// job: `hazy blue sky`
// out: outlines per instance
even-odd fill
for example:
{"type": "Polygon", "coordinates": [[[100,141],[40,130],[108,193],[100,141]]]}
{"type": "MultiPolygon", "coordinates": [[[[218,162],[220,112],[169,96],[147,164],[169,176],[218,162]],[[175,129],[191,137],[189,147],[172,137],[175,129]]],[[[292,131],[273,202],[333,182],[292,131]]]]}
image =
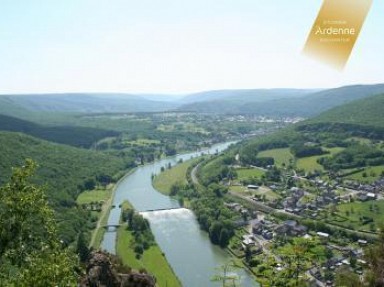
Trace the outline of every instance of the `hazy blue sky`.
{"type": "Polygon", "coordinates": [[[53,92],[83,92],[87,91],[184,93],[203,90],[229,88],[330,87],[356,83],[371,83],[384,82],[384,1],[375,1],[344,72],[339,72],[301,54],[306,38],[321,5],[322,0],[122,0],[0,0],[0,93],[53,92]]]}

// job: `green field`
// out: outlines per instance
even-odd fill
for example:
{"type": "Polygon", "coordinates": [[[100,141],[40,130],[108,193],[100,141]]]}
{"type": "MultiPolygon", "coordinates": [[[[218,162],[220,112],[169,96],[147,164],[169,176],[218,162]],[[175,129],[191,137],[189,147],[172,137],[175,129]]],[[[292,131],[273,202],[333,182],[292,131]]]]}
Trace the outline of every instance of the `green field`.
{"type": "Polygon", "coordinates": [[[175,183],[187,184],[187,169],[201,159],[199,158],[194,158],[196,159],[189,160],[164,171],[157,175],[155,177],[153,181],[153,185],[155,189],[164,194],[169,195],[171,190],[172,185],[177,184],[175,183]]]}
{"type": "Polygon", "coordinates": [[[317,163],[317,160],[322,157],[331,156],[342,151],[344,148],[339,147],[335,147],[333,148],[323,148],[328,151],[329,151],[329,154],[326,154],[317,156],[313,156],[301,158],[296,161],[296,166],[298,169],[302,169],[306,171],[307,172],[312,172],[316,170],[320,171],[324,170],[323,166],[317,163]]]}
{"type": "Polygon", "coordinates": [[[100,189],[89,191],[85,191],[81,193],[80,194],[77,199],[76,201],[79,205],[83,204],[87,204],[93,202],[105,201],[110,197],[111,193],[111,189],[109,188],[107,189],[100,189]]]}
{"type": "Polygon", "coordinates": [[[286,166],[287,165],[291,162],[289,161],[294,159],[293,155],[291,153],[289,148],[280,148],[278,149],[274,149],[263,151],[259,153],[258,152],[258,157],[273,157],[274,159],[276,167],[277,166],[282,166],[283,162],[286,166]]]}
{"type": "Polygon", "coordinates": [[[262,178],[260,177],[265,174],[265,171],[261,170],[263,169],[253,168],[238,168],[240,169],[236,169],[237,175],[238,180],[241,180],[254,177],[258,178],[262,178]]]}
{"type": "Polygon", "coordinates": [[[345,149],[344,147],[334,147],[332,148],[323,148],[326,150],[331,153],[330,154],[330,155],[334,155],[338,153],[339,153],[345,149]]]}
{"type": "Polygon", "coordinates": [[[122,260],[124,264],[131,267],[135,269],[139,269],[144,268],[151,274],[155,275],[157,282],[157,286],[161,287],[165,286],[172,287],[178,287],[182,285],[171,268],[161,250],[158,246],[152,246],[147,250],[144,253],[140,260],[136,259],[135,254],[131,247],[131,242],[134,240],[132,235],[125,225],[119,228],[117,234],[117,254],[122,260]]]}
{"type": "Polygon", "coordinates": [[[245,186],[230,186],[230,191],[236,193],[243,195],[247,195],[249,196],[254,195],[261,196],[265,195],[266,199],[268,200],[272,200],[280,198],[280,196],[276,193],[268,188],[264,186],[262,186],[258,189],[257,190],[253,189],[249,189],[245,186]]]}
{"type": "Polygon", "coordinates": [[[312,172],[315,170],[322,171],[324,170],[323,166],[317,163],[317,160],[322,157],[323,157],[323,155],[321,156],[312,156],[298,159],[296,163],[296,167],[299,169],[302,169],[306,171],[307,172],[312,172]]]}
{"type": "Polygon", "coordinates": [[[368,145],[372,143],[373,142],[369,139],[360,137],[352,137],[347,139],[349,140],[347,141],[355,141],[361,144],[365,144],[368,145]]]}
{"type": "Polygon", "coordinates": [[[337,214],[339,216],[329,215],[328,221],[330,221],[344,226],[350,228],[368,231],[374,231],[370,229],[376,230],[384,220],[384,200],[375,201],[374,199],[370,201],[362,202],[356,201],[352,203],[341,204],[337,206],[338,211],[337,214]],[[373,218],[373,225],[369,223],[364,224],[362,217],[373,218]]]}
{"type": "Polygon", "coordinates": [[[360,171],[360,172],[349,175],[345,178],[349,179],[356,180],[363,183],[371,183],[375,181],[384,175],[384,166],[375,166],[373,167],[368,167],[363,170],[365,171],[360,171]]]}

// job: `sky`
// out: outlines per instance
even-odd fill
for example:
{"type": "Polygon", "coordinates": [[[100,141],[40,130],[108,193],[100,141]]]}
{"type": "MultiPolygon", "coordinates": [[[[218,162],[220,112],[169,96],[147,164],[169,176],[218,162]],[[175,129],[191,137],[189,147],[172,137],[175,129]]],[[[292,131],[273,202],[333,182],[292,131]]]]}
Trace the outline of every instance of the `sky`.
{"type": "Polygon", "coordinates": [[[215,89],[275,88],[327,88],[353,84],[384,83],[384,1],[375,0],[348,63],[342,72],[301,54],[309,32],[321,6],[323,0],[100,0],[0,0],[0,94],[68,92],[108,92],[182,94],[215,89]]]}

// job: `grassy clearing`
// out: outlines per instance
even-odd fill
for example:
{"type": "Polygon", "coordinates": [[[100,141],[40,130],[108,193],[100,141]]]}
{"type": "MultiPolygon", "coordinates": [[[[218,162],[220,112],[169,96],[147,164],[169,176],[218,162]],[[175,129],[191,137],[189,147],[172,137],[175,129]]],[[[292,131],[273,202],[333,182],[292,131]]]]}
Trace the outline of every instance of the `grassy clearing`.
{"type": "Polygon", "coordinates": [[[317,163],[317,160],[322,157],[324,156],[322,155],[320,156],[312,156],[298,159],[296,163],[296,167],[299,169],[302,169],[306,171],[307,172],[312,172],[315,170],[323,171],[324,170],[323,166],[317,163]]]}
{"type": "Polygon", "coordinates": [[[276,193],[274,192],[270,189],[264,186],[258,187],[260,188],[256,190],[254,189],[248,189],[247,187],[243,186],[230,186],[230,191],[236,193],[243,195],[254,196],[261,196],[265,195],[265,196],[267,200],[272,200],[280,198],[280,196],[276,193]]]}
{"type": "Polygon", "coordinates": [[[331,153],[330,154],[330,155],[334,155],[341,152],[346,148],[343,147],[335,147],[331,148],[323,148],[326,150],[331,153]]]}
{"type": "Polygon", "coordinates": [[[168,169],[161,173],[155,176],[153,183],[154,188],[160,192],[164,194],[169,195],[171,190],[172,185],[177,184],[175,183],[187,184],[187,172],[188,168],[199,160],[201,160],[197,158],[181,163],[175,166],[170,169],[168,169]]]}
{"type": "Polygon", "coordinates": [[[282,166],[283,162],[287,166],[290,162],[291,159],[292,161],[294,157],[291,153],[289,148],[280,148],[278,149],[274,149],[263,151],[258,154],[258,157],[273,157],[275,162],[275,165],[278,166],[282,166]]]}
{"type": "Polygon", "coordinates": [[[244,179],[256,177],[256,178],[260,178],[266,173],[263,170],[255,168],[239,168],[241,169],[236,169],[238,180],[242,180],[244,179]]]}
{"type": "Polygon", "coordinates": [[[106,201],[111,195],[111,187],[106,188],[108,189],[98,189],[90,191],[85,191],[81,193],[80,194],[77,199],[76,201],[78,205],[84,204],[88,204],[92,202],[106,201]]]}
{"type": "Polygon", "coordinates": [[[320,171],[324,171],[324,170],[323,166],[317,163],[318,158],[327,157],[337,154],[345,149],[341,147],[335,147],[333,148],[323,148],[329,152],[329,154],[320,155],[318,156],[313,156],[301,158],[296,161],[296,166],[298,169],[302,169],[306,171],[307,172],[312,172],[316,170],[320,171]]]}
{"type": "Polygon", "coordinates": [[[377,180],[384,175],[384,166],[376,166],[374,167],[368,167],[364,169],[364,170],[354,174],[352,174],[346,177],[347,179],[356,180],[360,182],[367,183],[371,183],[377,180]]]}
{"type": "Polygon", "coordinates": [[[336,216],[330,215],[328,219],[329,220],[347,227],[362,230],[371,231],[375,231],[377,227],[380,227],[380,225],[384,220],[384,200],[377,201],[357,202],[342,204],[337,206],[338,211],[336,216]],[[373,219],[372,223],[365,223],[363,217],[373,219]],[[374,230],[370,229],[374,228],[374,230]]]}
{"type": "Polygon", "coordinates": [[[272,200],[279,199],[280,197],[278,194],[268,188],[264,187],[260,187],[259,189],[254,191],[253,194],[261,196],[265,195],[266,199],[272,201],[272,200]]]}

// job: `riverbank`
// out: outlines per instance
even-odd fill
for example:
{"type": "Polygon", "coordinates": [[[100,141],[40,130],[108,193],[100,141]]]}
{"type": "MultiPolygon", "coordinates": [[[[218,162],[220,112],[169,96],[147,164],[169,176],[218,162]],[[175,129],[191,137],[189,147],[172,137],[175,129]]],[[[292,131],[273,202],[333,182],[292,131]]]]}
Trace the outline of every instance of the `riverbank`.
{"type": "MultiPolygon", "coordinates": [[[[168,287],[182,287],[181,283],[177,277],[157,243],[152,244],[148,249],[144,250],[142,254],[138,256],[134,249],[135,239],[133,232],[134,231],[128,230],[128,224],[121,222],[121,224],[117,231],[116,246],[116,253],[122,260],[125,265],[138,270],[143,270],[155,276],[159,287],[167,286],[168,287]]],[[[128,208],[133,209],[129,202],[125,201],[122,206],[123,210],[128,208]]]]}
{"type": "MultiPolygon", "coordinates": [[[[180,189],[182,189],[182,185],[187,185],[188,183],[200,186],[197,176],[197,170],[200,164],[204,159],[203,157],[198,157],[179,164],[171,168],[163,170],[162,172],[154,176],[152,183],[153,187],[160,192],[166,195],[176,196],[180,196],[180,189]]],[[[256,277],[254,273],[251,268],[244,264],[243,259],[232,252],[228,245],[228,247],[223,249],[223,251],[225,250],[231,258],[229,261],[234,269],[243,269],[247,271],[254,276],[256,282],[256,277]]],[[[185,198],[181,195],[184,203],[185,198]]]]}
{"type": "MultiPolygon", "coordinates": [[[[193,212],[180,206],[179,202],[174,198],[163,195],[153,188],[151,176],[160,173],[161,167],[167,166],[170,162],[174,167],[179,161],[184,161],[201,156],[201,152],[182,154],[138,167],[134,173],[119,184],[113,203],[117,206],[128,200],[140,214],[150,222],[151,230],[158,245],[165,254],[170,265],[184,286],[188,287],[201,286],[221,286],[220,282],[213,282],[212,278],[217,272],[217,268],[227,263],[230,257],[226,251],[211,243],[206,232],[201,231],[193,212]]],[[[102,248],[112,253],[116,250],[117,232],[112,231],[105,233],[102,244],[102,248]]],[[[240,277],[244,287],[258,286],[247,272],[239,268],[236,272],[240,277]]],[[[114,226],[119,224],[121,213],[121,208],[113,208],[110,213],[108,224],[114,226]]],[[[206,154],[212,154],[227,148],[232,143],[224,143],[213,147],[209,150],[203,152],[206,154]]]]}

